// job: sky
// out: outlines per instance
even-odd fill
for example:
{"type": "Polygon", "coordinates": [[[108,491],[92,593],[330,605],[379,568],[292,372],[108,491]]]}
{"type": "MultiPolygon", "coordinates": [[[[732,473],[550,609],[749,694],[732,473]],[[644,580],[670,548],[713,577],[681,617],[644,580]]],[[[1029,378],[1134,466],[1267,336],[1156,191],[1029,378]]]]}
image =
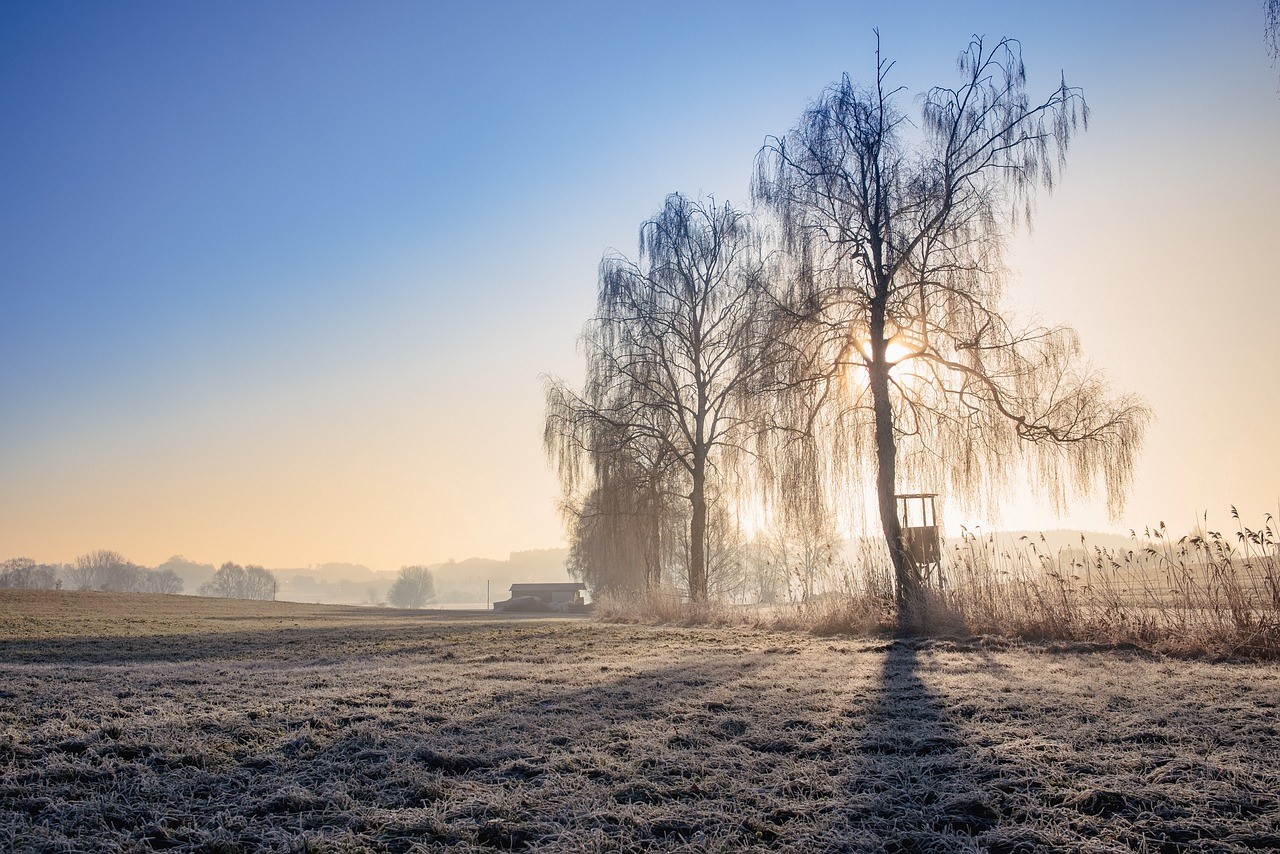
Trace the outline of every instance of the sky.
{"type": "Polygon", "coordinates": [[[1204,512],[1220,528],[1235,505],[1254,528],[1280,505],[1280,77],[1263,44],[1263,0],[1212,3],[769,3],[21,3],[0,10],[0,554],[60,562],[102,547],[151,566],[171,556],[292,567],[343,560],[381,569],[564,544],[557,485],[542,454],[543,374],[582,380],[577,338],[592,309],[598,261],[609,248],[634,256],[639,224],[674,190],[748,205],[747,179],[765,136],[786,132],[809,101],[842,74],[872,76],[876,27],[909,110],[928,86],[955,82],[955,59],[973,33],[1021,40],[1033,96],[1066,82],[1082,87],[1093,114],[1089,131],[1074,141],[1060,188],[1039,198],[1034,230],[1011,241],[1009,304],[1020,313],[1075,326],[1090,357],[1120,390],[1141,393],[1155,412],[1124,516],[1109,520],[1100,502],[1078,504],[1062,518],[1027,494],[1013,494],[998,521],[944,511],[948,525],[1125,530],[1163,522],[1184,531],[1204,512]]]}

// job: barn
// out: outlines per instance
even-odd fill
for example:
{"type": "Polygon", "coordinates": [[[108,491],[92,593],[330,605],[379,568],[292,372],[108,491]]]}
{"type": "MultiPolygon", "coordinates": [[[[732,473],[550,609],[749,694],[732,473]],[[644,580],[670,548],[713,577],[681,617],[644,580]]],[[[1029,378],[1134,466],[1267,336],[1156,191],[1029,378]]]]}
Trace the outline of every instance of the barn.
{"type": "Polygon", "coordinates": [[[586,585],[578,582],[515,583],[510,586],[510,599],[493,603],[494,610],[505,611],[543,611],[564,612],[581,610],[586,607],[583,593],[586,589],[586,585]]]}

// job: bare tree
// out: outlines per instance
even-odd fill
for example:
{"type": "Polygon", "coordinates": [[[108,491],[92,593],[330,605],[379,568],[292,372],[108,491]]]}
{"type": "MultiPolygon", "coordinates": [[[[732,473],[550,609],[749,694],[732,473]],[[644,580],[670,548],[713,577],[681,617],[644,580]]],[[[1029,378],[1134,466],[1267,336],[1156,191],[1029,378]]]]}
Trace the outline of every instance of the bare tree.
{"type": "Polygon", "coordinates": [[[260,566],[250,565],[243,567],[231,562],[226,562],[220,567],[211,580],[199,588],[199,594],[203,596],[264,600],[274,600],[277,588],[277,581],[272,573],[260,566]]]}
{"type": "Polygon", "coordinates": [[[950,488],[959,501],[994,504],[1015,471],[1024,469],[1059,509],[1071,494],[1102,488],[1114,513],[1123,501],[1149,412],[1137,397],[1113,397],[1101,376],[1082,361],[1072,329],[1018,323],[1003,304],[1002,250],[1012,229],[1031,220],[1036,189],[1054,187],[1071,139],[1087,122],[1088,111],[1080,91],[1062,83],[1042,102],[1029,99],[1019,42],[1005,38],[990,46],[976,35],[957,61],[962,80],[956,88],[936,87],[923,96],[920,126],[910,124],[887,80],[892,66],[877,53],[877,77],[867,89],[845,78],[824,91],[785,137],[768,139],[758,158],[752,194],[776,215],[797,271],[786,297],[807,362],[814,369],[807,402],[822,402],[827,452],[849,462],[845,480],[874,477],[880,521],[893,562],[899,621],[908,630],[925,618],[919,580],[905,552],[894,500],[899,479],[950,488]]]}
{"type": "Polygon", "coordinates": [[[126,559],[120,553],[109,550],[96,550],[76,558],[68,572],[69,581],[78,589],[111,592],[130,592],[136,589],[139,575],[143,570],[126,559]]]}
{"type": "Polygon", "coordinates": [[[58,586],[57,577],[57,567],[37,564],[31,558],[13,558],[0,563],[0,588],[35,589],[52,589],[58,586]]]}
{"type": "Polygon", "coordinates": [[[136,583],[138,592],[163,594],[181,594],[184,587],[184,581],[173,569],[165,568],[166,569],[144,570],[139,573],[136,583]]]}
{"type": "Polygon", "coordinates": [[[404,566],[400,571],[395,581],[387,592],[387,602],[397,608],[420,608],[434,597],[434,582],[429,569],[425,566],[404,566]]]}
{"type": "Polygon", "coordinates": [[[788,521],[764,533],[757,541],[759,559],[771,568],[775,583],[785,589],[789,600],[808,605],[818,593],[829,589],[830,573],[837,559],[841,544],[828,518],[801,523],[788,521]]]}
{"type": "Polygon", "coordinates": [[[545,441],[569,496],[585,484],[588,495],[595,491],[595,504],[569,502],[587,513],[611,513],[610,497],[597,489],[635,489],[622,503],[638,507],[639,537],[650,537],[650,561],[663,552],[658,537],[667,496],[677,495],[687,502],[687,587],[692,602],[705,603],[708,593],[708,489],[733,492],[734,459],[746,455],[756,413],[745,401],[756,381],[764,375],[772,340],[767,333],[761,254],[755,232],[746,215],[726,204],[696,202],[672,193],[658,213],[641,226],[638,263],[615,255],[606,256],[599,271],[598,315],[583,334],[588,362],[586,388],[580,396],[557,382],[549,382],[545,441]]]}

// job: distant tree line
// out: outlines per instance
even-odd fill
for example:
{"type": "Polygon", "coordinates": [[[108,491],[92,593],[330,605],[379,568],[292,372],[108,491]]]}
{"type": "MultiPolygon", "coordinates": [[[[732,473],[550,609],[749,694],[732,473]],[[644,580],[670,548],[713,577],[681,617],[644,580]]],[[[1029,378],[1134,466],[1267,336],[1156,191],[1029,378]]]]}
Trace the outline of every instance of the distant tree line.
{"type": "Polygon", "coordinates": [[[61,586],[60,575],[63,569],[62,565],[42,565],[29,558],[15,558],[4,561],[0,566],[0,588],[21,589],[53,589],[61,586]]]}
{"type": "Polygon", "coordinates": [[[176,594],[183,591],[184,582],[172,569],[153,570],[130,562],[118,552],[107,550],[97,550],[77,557],[71,564],[38,564],[30,558],[13,558],[0,565],[0,588],[43,589],[69,589],[129,593],[153,593],[176,594]]]}
{"type": "MultiPolygon", "coordinates": [[[[186,582],[174,568],[202,570],[203,565],[194,564],[179,556],[172,557],[158,568],[152,569],[134,564],[117,551],[96,550],[77,557],[71,564],[39,564],[29,558],[13,558],[0,563],[0,588],[19,589],[63,589],[123,593],[181,594],[186,582]]],[[[212,578],[198,588],[199,595],[219,597],[269,600],[274,598],[278,587],[275,575],[260,566],[242,566],[229,562],[212,574],[212,578]]]]}
{"type": "Polygon", "coordinates": [[[108,550],[98,550],[78,557],[68,570],[68,579],[73,589],[113,592],[180,593],[183,588],[183,581],[171,570],[149,570],[127,560],[120,553],[108,550]]]}
{"type": "MultiPolygon", "coordinates": [[[[201,596],[273,601],[281,591],[281,585],[275,574],[259,565],[242,565],[228,561],[215,570],[212,564],[200,564],[177,554],[153,569],[134,564],[119,553],[111,550],[97,550],[78,557],[70,564],[40,564],[29,558],[13,558],[0,563],[0,588],[19,589],[60,589],[128,593],[180,594],[188,584],[201,596]]],[[[434,577],[429,566],[415,565],[401,567],[389,589],[370,586],[361,588],[366,594],[364,604],[411,608],[420,608],[436,599],[434,577]]],[[[293,582],[292,594],[322,592],[335,584],[300,575],[293,582]]],[[[330,572],[346,570],[379,576],[363,566],[331,564],[325,566],[330,572]]],[[[342,581],[336,586],[342,590],[367,584],[367,578],[355,581],[342,581]]]]}

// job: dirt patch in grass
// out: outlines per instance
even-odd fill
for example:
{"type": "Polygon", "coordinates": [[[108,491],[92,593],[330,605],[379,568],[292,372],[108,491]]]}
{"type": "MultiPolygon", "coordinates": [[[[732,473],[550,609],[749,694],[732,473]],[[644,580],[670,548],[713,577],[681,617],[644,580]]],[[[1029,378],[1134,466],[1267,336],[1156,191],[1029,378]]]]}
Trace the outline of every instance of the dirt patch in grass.
{"type": "Polygon", "coordinates": [[[479,850],[562,849],[1075,850],[1247,851],[1280,848],[1280,667],[1173,660],[1122,652],[1070,653],[1008,642],[854,640],[733,628],[659,628],[568,620],[514,620],[263,603],[189,602],[182,597],[122,597],[81,618],[81,593],[0,600],[0,850],[277,849],[405,851],[452,846],[479,850]],[[126,602],[136,621],[126,630],[101,612],[126,602]]]}

